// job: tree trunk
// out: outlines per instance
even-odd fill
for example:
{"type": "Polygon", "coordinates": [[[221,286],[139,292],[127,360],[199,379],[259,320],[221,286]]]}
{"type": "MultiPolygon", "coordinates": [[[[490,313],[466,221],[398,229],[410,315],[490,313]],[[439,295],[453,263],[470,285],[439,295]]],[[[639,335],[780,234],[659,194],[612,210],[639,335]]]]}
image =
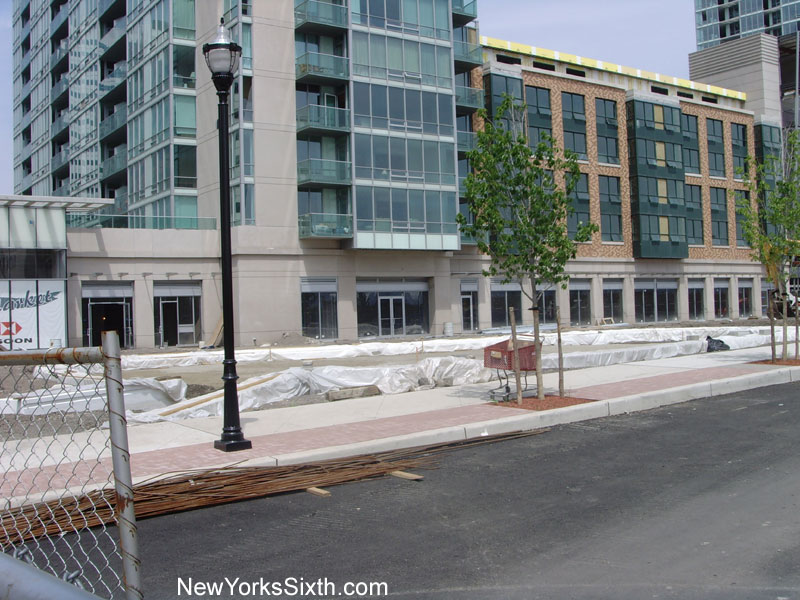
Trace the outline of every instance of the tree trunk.
{"type": "Polygon", "coordinates": [[[771,357],[772,364],[776,362],[776,348],[775,325],[775,308],[774,295],[771,290],[768,294],[768,314],[770,323],[771,357]]]}
{"type": "Polygon", "coordinates": [[[521,380],[519,356],[519,351],[517,339],[515,311],[513,305],[509,310],[512,337],[511,335],[513,357],[516,389],[517,402],[520,406],[522,403],[522,395],[521,380]]]}
{"type": "Polygon", "coordinates": [[[782,321],[782,360],[787,360],[788,358],[788,295],[785,288],[782,293],[783,302],[782,321]]]}
{"type": "Polygon", "coordinates": [[[542,345],[540,337],[539,321],[538,302],[533,311],[534,335],[535,341],[536,365],[537,398],[544,401],[544,394],[541,353],[542,345]]]}
{"type": "Polygon", "coordinates": [[[564,367],[563,354],[562,341],[560,317],[560,306],[556,305],[557,334],[558,362],[558,374],[559,396],[563,398],[565,394],[564,387],[564,367]]]}
{"type": "Polygon", "coordinates": [[[800,336],[799,338],[800,330],[800,313],[796,304],[794,308],[795,318],[795,359],[800,361],[800,336]]]}

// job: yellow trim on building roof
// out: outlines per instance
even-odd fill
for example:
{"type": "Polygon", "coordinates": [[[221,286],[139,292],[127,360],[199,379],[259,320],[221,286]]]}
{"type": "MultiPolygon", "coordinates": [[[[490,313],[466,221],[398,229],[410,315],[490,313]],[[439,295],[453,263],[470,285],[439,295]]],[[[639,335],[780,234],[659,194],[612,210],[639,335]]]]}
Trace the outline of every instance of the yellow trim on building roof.
{"type": "Polygon", "coordinates": [[[526,55],[578,65],[613,73],[621,74],[651,81],[673,85],[691,90],[744,101],[747,99],[746,93],[688,80],[624,66],[570,54],[489,37],[481,36],[480,41],[482,46],[493,49],[504,50],[526,55]]]}

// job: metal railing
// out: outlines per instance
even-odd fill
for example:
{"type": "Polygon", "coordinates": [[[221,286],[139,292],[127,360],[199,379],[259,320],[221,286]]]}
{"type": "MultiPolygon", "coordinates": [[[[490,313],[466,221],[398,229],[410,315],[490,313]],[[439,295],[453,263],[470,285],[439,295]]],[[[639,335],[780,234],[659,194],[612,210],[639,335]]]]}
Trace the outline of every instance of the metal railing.
{"type": "Polygon", "coordinates": [[[67,229],[96,228],[145,229],[175,229],[198,230],[216,230],[216,219],[212,217],[164,216],[148,216],[92,213],[67,213],[66,218],[67,229]]]}
{"type": "Polygon", "coordinates": [[[295,27],[299,28],[307,23],[317,24],[329,27],[348,28],[348,10],[347,6],[334,4],[330,2],[315,0],[307,0],[295,7],[295,27]]]}
{"type": "Polygon", "coordinates": [[[483,63],[483,48],[478,44],[460,41],[454,41],[453,43],[454,57],[455,61],[478,65],[483,63]]]}
{"type": "Polygon", "coordinates": [[[101,162],[101,177],[106,178],[127,168],[127,145],[123,144],[117,148],[114,154],[101,162]]]}
{"type": "Polygon", "coordinates": [[[476,148],[477,142],[477,134],[478,133],[458,130],[457,133],[457,148],[459,152],[468,152],[476,148]]]}
{"type": "Polygon", "coordinates": [[[349,62],[347,57],[325,54],[311,52],[307,52],[296,59],[296,75],[298,79],[309,78],[318,78],[349,79],[349,62]]]}
{"type": "Polygon", "coordinates": [[[477,109],[484,107],[484,90],[476,88],[461,86],[455,86],[456,105],[469,107],[477,109]]]}
{"type": "Polygon", "coordinates": [[[46,350],[0,352],[0,385],[7,397],[0,400],[0,518],[0,546],[3,552],[99,596],[109,598],[141,599],[140,570],[121,371],[119,340],[116,332],[103,332],[103,348],[53,348],[46,350]]]}
{"type": "Polygon", "coordinates": [[[298,179],[298,184],[313,183],[335,185],[349,185],[351,180],[351,163],[348,161],[340,161],[324,159],[308,159],[297,163],[298,179]]]}
{"type": "Polygon", "coordinates": [[[346,214],[314,213],[299,215],[298,225],[300,238],[353,238],[353,216],[346,214]]]}
{"type": "Polygon", "coordinates": [[[127,122],[127,108],[123,105],[118,108],[115,112],[109,115],[100,122],[99,127],[99,136],[101,139],[106,137],[115,131],[123,127],[127,122]]]}
{"type": "Polygon", "coordinates": [[[297,115],[296,119],[298,132],[308,129],[332,130],[333,131],[348,132],[350,129],[350,111],[347,109],[316,105],[307,105],[297,110],[297,115]]]}
{"type": "Polygon", "coordinates": [[[467,15],[474,18],[477,17],[477,0],[453,0],[452,4],[453,12],[457,12],[461,14],[467,15]]]}

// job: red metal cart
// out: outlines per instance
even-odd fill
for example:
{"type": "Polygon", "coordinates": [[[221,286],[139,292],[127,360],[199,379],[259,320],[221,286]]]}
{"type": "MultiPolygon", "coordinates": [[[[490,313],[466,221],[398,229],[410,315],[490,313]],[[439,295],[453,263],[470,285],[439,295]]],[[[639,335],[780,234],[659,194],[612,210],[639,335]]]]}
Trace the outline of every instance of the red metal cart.
{"type": "MultiPolygon", "coordinates": [[[[490,394],[493,400],[501,399],[505,402],[511,397],[510,378],[515,369],[513,346],[511,339],[509,339],[489,346],[484,349],[484,367],[496,369],[500,385],[497,389],[491,390],[490,394]]],[[[523,392],[528,389],[527,373],[531,371],[535,371],[536,363],[535,342],[517,339],[517,344],[520,370],[524,380],[523,392]]]]}

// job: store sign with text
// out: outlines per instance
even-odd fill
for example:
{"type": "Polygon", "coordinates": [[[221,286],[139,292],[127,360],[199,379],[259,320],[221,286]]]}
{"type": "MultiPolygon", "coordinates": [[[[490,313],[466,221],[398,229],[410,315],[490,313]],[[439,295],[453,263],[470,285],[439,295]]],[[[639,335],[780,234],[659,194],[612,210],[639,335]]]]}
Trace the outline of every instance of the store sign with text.
{"type": "Polygon", "coordinates": [[[0,345],[7,349],[30,349],[45,348],[55,345],[62,345],[66,339],[66,311],[65,282],[48,280],[28,281],[0,281],[0,345]]]}

